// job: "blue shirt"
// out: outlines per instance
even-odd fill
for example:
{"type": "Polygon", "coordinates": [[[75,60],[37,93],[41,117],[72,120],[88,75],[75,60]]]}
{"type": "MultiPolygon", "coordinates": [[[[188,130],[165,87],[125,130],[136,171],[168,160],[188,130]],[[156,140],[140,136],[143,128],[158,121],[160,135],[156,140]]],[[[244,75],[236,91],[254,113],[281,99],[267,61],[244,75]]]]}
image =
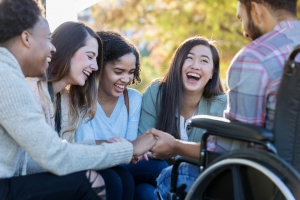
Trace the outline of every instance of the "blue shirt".
{"type": "Polygon", "coordinates": [[[96,140],[106,140],[113,137],[121,137],[127,139],[131,141],[137,138],[138,125],[140,116],[140,112],[142,100],[142,95],[136,90],[128,88],[129,106],[129,117],[128,115],[126,106],[124,100],[124,96],[123,94],[119,97],[116,105],[110,117],[107,117],[100,104],[97,102],[97,111],[95,117],[91,121],[85,122],[79,126],[76,130],[75,135],[75,140],[76,142],[93,139],[96,140]]]}

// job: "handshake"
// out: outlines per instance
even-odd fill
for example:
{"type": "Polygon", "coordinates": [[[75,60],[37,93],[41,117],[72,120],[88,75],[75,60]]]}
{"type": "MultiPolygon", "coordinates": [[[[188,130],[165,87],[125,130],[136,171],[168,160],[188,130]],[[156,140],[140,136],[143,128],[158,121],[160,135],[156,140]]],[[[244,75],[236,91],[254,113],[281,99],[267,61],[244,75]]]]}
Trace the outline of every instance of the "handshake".
{"type": "MultiPolygon", "coordinates": [[[[147,131],[142,135],[138,137],[138,138],[131,142],[133,146],[133,158],[131,162],[132,163],[134,164],[140,160],[143,155],[146,160],[147,160],[149,155],[152,155],[149,157],[160,159],[164,159],[168,158],[173,157],[178,154],[176,152],[176,147],[178,140],[168,133],[152,128],[147,131]]],[[[118,138],[111,138],[106,141],[108,142],[120,142],[127,141],[126,139],[117,137],[118,138]]]]}

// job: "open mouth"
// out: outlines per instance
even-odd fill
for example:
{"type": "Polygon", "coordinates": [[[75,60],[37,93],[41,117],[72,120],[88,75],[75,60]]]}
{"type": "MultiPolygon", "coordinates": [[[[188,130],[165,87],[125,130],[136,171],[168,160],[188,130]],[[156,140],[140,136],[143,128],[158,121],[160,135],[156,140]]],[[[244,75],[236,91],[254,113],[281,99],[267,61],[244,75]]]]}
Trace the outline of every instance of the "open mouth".
{"type": "Polygon", "coordinates": [[[50,63],[51,62],[51,58],[49,57],[47,57],[47,62],[50,63]]]}
{"type": "Polygon", "coordinates": [[[191,73],[187,73],[187,77],[189,80],[196,81],[200,80],[201,76],[199,74],[193,73],[189,72],[191,73]]]}
{"type": "Polygon", "coordinates": [[[87,77],[90,76],[90,72],[89,72],[85,70],[83,72],[87,77]]]}
{"type": "Polygon", "coordinates": [[[115,84],[115,86],[123,90],[125,87],[125,85],[123,85],[115,84]]]}

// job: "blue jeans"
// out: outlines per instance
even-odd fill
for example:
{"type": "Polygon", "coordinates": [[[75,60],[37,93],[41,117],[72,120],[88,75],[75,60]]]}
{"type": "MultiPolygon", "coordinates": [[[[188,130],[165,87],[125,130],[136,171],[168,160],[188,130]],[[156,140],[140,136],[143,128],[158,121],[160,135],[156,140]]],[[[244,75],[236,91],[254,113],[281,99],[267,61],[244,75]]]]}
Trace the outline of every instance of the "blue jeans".
{"type": "Polygon", "coordinates": [[[132,177],[132,176],[128,170],[120,166],[110,168],[99,171],[97,171],[103,178],[105,182],[106,192],[106,196],[107,200],[132,200],[134,196],[134,186],[135,188],[134,181],[132,177]]]}
{"type": "Polygon", "coordinates": [[[157,193],[155,192],[157,185],[156,178],[160,175],[161,171],[167,167],[169,167],[168,166],[167,162],[163,160],[159,160],[149,159],[149,161],[144,160],[140,161],[136,164],[132,164],[122,165],[120,166],[124,167],[131,172],[132,175],[135,183],[135,188],[134,199],[139,200],[150,200],[157,199],[157,193]]]}
{"type": "MultiPolygon", "coordinates": [[[[178,173],[177,186],[178,187],[184,184],[188,185],[187,186],[184,192],[188,192],[194,182],[198,177],[200,175],[199,171],[199,167],[186,163],[181,163],[178,169],[178,173]]],[[[170,192],[171,181],[172,167],[172,166],[167,167],[169,168],[165,168],[157,179],[157,192],[159,192],[161,196],[164,200],[167,199],[168,192],[170,192]]]]}

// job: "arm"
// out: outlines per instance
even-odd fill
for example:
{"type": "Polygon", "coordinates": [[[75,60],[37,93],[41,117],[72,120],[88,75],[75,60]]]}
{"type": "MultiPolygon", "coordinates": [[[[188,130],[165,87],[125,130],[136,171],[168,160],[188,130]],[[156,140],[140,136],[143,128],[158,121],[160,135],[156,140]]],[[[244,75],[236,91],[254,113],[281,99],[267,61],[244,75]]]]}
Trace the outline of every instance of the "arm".
{"type": "Polygon", "coordinates": [[[131,159],[133,151],[132,143],[126,142],[111,144],[105,144],[97,146],[90,146],[75,144],[73,145],[66,142],[62,141],[46,122],[44,116],[40,113],[33,97],[33,94],[20,71],[10,70],[10,66],[1,66],[2,68],[0,75],[0,96],[1,100],[0,107],[0,123],[3,128],[0,132],[0,136],[9,134],[9,137],[13,140],[9,143],[0,140],[1,148],[15,148],[16,144],[20,145],[37,163],[45,169],[55,174],[62,175],[78,171],[89,169],[101,169],[124,163],[128,163],[131,159]]]}
{"type": "Polygon", "coordinates": [[[174,138],[174,137],[167,133],[158,130],[153,128],[147,131],[146,134],[151,134],[155,136],[157,140],[155,146],[151,149],[153,156],[160,159],[164,159],[172,157],[178,155],[199,159],[200,155],[200,143],[192,142],[187,142],[180,140],[174,138]]]}
{"type": "Polygon", "coordinates": [[[259,60],[251,55],[247,55],[242,51],[233,61],[228,71],[228,106],[224,113],[225,117],[231,120],[235,120],[253,124],[260,126],[264,126],[266,117],[266,108],[269,79],[268,75],[264,67],[259,60]]]}
{"type": "Polygon", "coordinates": [[[142,100],[141,111],[139,124],[138,131],[138,136],[142,135],[144,133],[148,130],[156,127],[156,122],[158,113],[157,112],[156,98],[157,98],[158,83],[152,83],[145,91],[143,95],[142,100]]]}
{"type": "Polygon", "coordinates": [[[127,126],[126,137],[125,137],[126,139],[131,141],[137,138],[138,127],[139,123],[140,115],[141,108],[142,98],[141,94],[137,91],[132,89],[128,89],[130,106],[129,105],[130,110],[128,122],[127,126]]]}

